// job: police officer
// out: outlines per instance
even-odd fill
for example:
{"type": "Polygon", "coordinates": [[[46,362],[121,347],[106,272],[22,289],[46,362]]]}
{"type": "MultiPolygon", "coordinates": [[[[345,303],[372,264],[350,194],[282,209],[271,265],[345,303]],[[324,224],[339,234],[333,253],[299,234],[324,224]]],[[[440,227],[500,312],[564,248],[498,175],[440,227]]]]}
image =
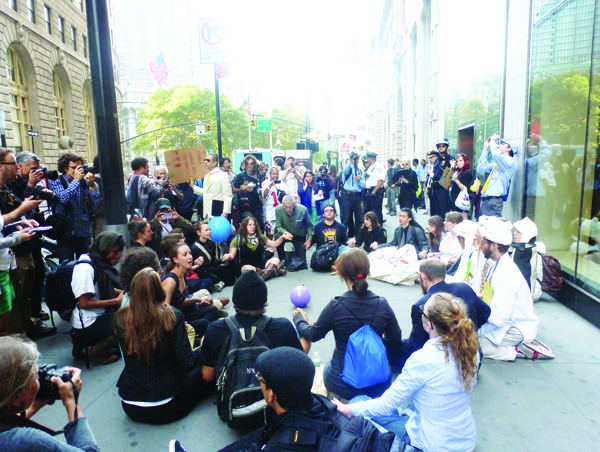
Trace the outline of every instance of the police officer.
{"type": "Polygon", "coordinates": [[[365,181],[366,189],[364,192],[365,211],[374,211],[377,215],[381,225],[384,221],[382,212],[384,189],[383,185],[385,181],[386,175],[385,169],[381,164],[377,162],[377,154],[374,152],[366,152],[367,162],[367,166],[365,170],[365,181]]]}

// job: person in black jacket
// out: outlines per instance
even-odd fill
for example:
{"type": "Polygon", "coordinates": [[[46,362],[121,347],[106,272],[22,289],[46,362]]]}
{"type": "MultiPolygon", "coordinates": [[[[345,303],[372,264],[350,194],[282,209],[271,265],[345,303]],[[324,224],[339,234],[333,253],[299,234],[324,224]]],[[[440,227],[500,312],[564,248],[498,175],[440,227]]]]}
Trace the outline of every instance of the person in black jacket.
{"type": "Polygon", "coordinates": [[[449,293],[463,300],[468,310],[468,314],[477,329],[486,322],[490,314],[490,307],[480,298],[476,294],[469,285],[461,282],[451,283],[445,283],[446,269],[446,264],[435,257],[421,261],[419,269],[420,273],[420,282],[424,296],[415,302],[411,308],[412,330],[408,338],[403,340],[403,346],[390,353],[392,364],[399,369],[403,368],[404,363],[412,353],[422,348],[430,337],[423,327],[422,316],[424,305],[434,294],[442,292],[449,293]]]}
{"type": "Polygon", "coordinates": [[[414,220],[412,210],[408,208],[401,208],[399,215],[399,221],[400,225],[394,232],[394,236],[391,242],[381,245],[379,245],[373,249],[392,246],[399,248],[405,245],[409,244],[414,246],[418,255],[422,251],[427,250],[428,245],[423,228],[414,220]]]}
{"type": "MultiPolygon", "coordinates": [[[[265,307],[267,303],[268,293],[267,287],[263,279],[253,270],[246,270],[238,279],[233,287],[232,300],[236,312],[235,319],[243,328],[249,328],[257,323],[259,319],[267,317],[264,331],[271,349],[283,346],[288,346],[301,349],[301,345],[293,326],[289,320],[282,318],[270,318],[265,315],[265,307]]],[[[201,351],[202,359],[202,373],[206,381],[214,381],[221,372],[222,363],[218,363],[223,347],[230,343],[231,333],[225,321],[221,319],[211,323],[205,333],[201,351]]]]}
{"type": "Polygon", "coordinates": [[[294,311],[293,318],[305,351],[309,350],[311,342],[317,341],[325,337],[329,331],[333,331],[335,339],[335,349],[331,360],[324,369],[324,383],[330,394],[334,394],[340,398],[348,400],[358,395],[379,396],[389,387],[391,380],[361,389],[355,388],[343,381],[342,374],[347,343],[350,335],[363,326],[368,324],[379,335],[383,337],[384,343],[399,346],[401,342],[401,331],[393,311],[385,298],[378,296],[368,289],[367,277],[370,269],[368,256],[362,249],[350,248],[343,252],[335,262],[336,271],[347,285],[348,291],[330,301],[320,314],[316,322],[311,323],[306,313],[301,308],[294,311]]]}
{"type": "Polygon", "coordinates": [[[394,185],[400,188],[399,189],[398,202],[401,208],[413,208],[416,204],[417,198],[416,194],[418,187],[418,180],[416,172],[411,169],[410,164],[410,160],[402,160],[401,167],[395,174],[394,185]]]}
{"type": "Polygon", "coordinates": [[[310,358],[300,351],[291,347],[279,347],[279,348],[265,352],[258,357],[255,364],[255,374],[260,383],[266,403],[275,411],[276,415],[264,428],[257,430],[224,448],[220,452],[288,451],[312,451],[319,450],[321,437],[335,435],[337,431],[333,418],[337,413],[337,407],[325,397],[311,394],[311,389],[316,369],[310,358]]]}
{"type": "Polygon", "coordinates": [[[200,364],[200,350],[192,351],[182,313],[165,302],[166,297],[157,272],[151,268],[145,268],[137,273],[131,281],[129,305],[119,310],[116,316],[116,322],[120,344],[124,354],[125,365],[117,384],[123,409],[130,418],[137,422],[153,424],[162,424],[172,422],[187,415],[205,394],[209,393],[210,385],[203,380],[200,364]]]}

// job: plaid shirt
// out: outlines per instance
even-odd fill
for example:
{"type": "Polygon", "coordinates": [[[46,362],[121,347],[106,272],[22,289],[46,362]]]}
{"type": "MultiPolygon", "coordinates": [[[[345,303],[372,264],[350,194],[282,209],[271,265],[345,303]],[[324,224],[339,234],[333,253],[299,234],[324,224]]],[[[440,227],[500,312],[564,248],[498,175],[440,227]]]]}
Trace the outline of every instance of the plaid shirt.
{"type": "Polygon", "coordinates": [[[92,237],[93,217],[98,208],[102,198],[98,191],[89,190],[87,183],[85,181],[81,182],[62,175],[56,181],[48,180],[49,189],[51,189],[61,202],[53,207],[53,213],[66,215],[66,237],[92,237]],[[67,186],[65,189],[62,180],[66,182],[67,186]]]}

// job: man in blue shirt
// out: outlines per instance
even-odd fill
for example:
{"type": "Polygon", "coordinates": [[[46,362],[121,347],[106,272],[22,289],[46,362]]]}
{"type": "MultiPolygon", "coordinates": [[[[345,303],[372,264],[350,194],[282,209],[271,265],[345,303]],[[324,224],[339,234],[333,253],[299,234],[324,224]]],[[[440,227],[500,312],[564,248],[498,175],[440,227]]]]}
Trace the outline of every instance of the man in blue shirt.
{"type": "Polygon", "coordinates": [[[358,167],[359,154],[353,151],[350,155],[350,160],[343,169],[340,183],[342,188],[341,203],[340,209],[341,211],[341,221],[348,229],[348,237],[353,237],[358,232],[363,221],[362,197],[361,193],[366,186],[364,172],[358,167]]]}
{"type": "Polygon", "coordinates": [[[66,153],[59,157],[57,165],[61,174],[56,181],[48,180],[49,187],[60,201],[53,208],[53,213],[65,216],[65,228],[63,234],[57,238],[57,254],[61,263],[76,258],[87,252],[92,238],[93,217],[101,201],[101,196],[94,181],[94,174],[85,172],[83,165],[83,158],[73,153],[66,153]]]}
{"type": "Polygon", "coordinates": [[[480,214],[487,216],[501,217],[504,203],[508,197],[512,175],[516,172],[517,163],[514,156],[517,152],[517,147],[512,143],[500,138],[499,134],[495,134],[488,139],[485,144],[476,169],[479,173],[484,172],[489,174],[482,188],[480,214]],[[488,160],[491,154],[492,161],[488,160]]]}

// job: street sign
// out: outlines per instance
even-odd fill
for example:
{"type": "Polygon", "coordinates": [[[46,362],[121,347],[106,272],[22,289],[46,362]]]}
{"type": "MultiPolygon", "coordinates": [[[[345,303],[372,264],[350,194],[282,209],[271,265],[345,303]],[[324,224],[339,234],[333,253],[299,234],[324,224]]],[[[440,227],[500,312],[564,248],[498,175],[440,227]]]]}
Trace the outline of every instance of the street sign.
{"type": "Polygon", "coordinates": [[[205,135],[206,133],[206,125],[204,124],[196,124],[196,134],[199,135],[205,135]]]}
{"type": "Polygon", "coordinates": [[[272,129],[272,120],[270,119],[258,119],[257,122],[257,131],[266,132],[270,132],[272,129]]]}
{"type": "Polygon", "coordinates": [[[27,135],[33,137],[37,137],[39,136],[39,132],[32,129],[28,129],[27,131],[27,135]]]}
{"type": "Polygon", "coordinates": [[[212,64],[224,61],[224,47],[221,30],[218,24],[214,20],[207,18],[201,18],[199,21],[200,62],[206,64],[212,64]]]}

